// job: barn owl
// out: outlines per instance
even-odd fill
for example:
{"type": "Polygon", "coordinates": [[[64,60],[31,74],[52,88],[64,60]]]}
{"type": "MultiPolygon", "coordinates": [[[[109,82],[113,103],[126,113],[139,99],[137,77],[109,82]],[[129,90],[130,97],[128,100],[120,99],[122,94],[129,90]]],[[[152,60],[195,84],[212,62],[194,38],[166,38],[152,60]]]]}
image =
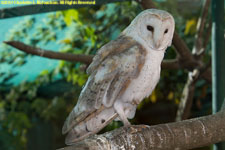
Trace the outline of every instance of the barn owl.
{"type": "Polygon", "coordinates": [[[68,133],[65,142],[68,146],[87,137],[98,132],[113,120],[121,120],[125,126],[130,125],[128,119],[132,119],[135,114],[137,106],[144,98],[149,96],[158,82],[160,77],[161,63],[163,59],[166,48],[171,45],[173,35],[175,26],[174,19],[168,12],[155,9],[149,9],[140,13],[120,35],[117,39],[110,42],[103,46],[97,53],[87,70],[89,77],[85,85],[82,90],[76,105],[65,121],[62,131],[63,134],[68,133]]]}

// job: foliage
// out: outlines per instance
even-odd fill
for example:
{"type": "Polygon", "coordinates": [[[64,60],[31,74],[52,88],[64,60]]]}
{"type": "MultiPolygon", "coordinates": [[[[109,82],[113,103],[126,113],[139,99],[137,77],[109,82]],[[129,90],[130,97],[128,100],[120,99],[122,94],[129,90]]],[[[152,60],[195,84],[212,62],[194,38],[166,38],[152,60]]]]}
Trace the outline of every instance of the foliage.
{"type": "MultiPolygon", "coordinates": [[[[53,123],[56,129],[55,134],[61,137],[61,127],[64,120],[75,104],[81,88],[87,79],[87,76],[84,71],[85,66],[79,63],[74,63],[63,61],[59,61],[58,65],[52,70],[43,70],[34,81],[30,82],[25,81],[17,85],[10,84],[10,80],[18,73],[12,68],[24,66],[31,56],[4,45],[0,54],[0,65],[10,66],[10,71],[6,72],[0,72],[0,93],[0,149],[26,149],[27,139],[27,132],[35,126],[36,119],[53,123]],[[60,79],[65,81],[61,87],[58,86],[54,87],[57,92],[50,93],[49,85],[53,84],[60,79]],[[64,88],[68,83],[72,83],[73,88],[64,88]],[[46,96],[40,91],[48,91],[46,96]],[[61,89],[63,94],[57,94],[61,89]]],[[[41,23],[36,21],[35,17],[26,18],[16,25],[7,35],[6,40],[18,40],[34,46],[44,46],[50,44],[57,43],[61,52],[79,54],[95,54],[98,49],[107,42],[117,37],[120,33],[141,10],[141,7],[135,2],[124,2],[122,3],[112,3],[99,7],[74,9],[48,14],[41,23]]],[[[174,71],[167,71],[162,71],[161,80],[156,89],[150,97],[146,99],[139,105],[138,109],[143,111],[144,105],[153,103],[164,100],[169,101],[176,106],[179,101],[186,78],[187,72],[182,70],[174,71]]],[[[171,11],[175,17],[178,32],[188,42],[188,46],[192,47],[194,40],[193,35],[196,31],[196,22],[192,23],[194,18],[183,19],[176,10],[176,1],[168,1],[159,6],[166,10],[173,8],[171,11]]],[[[199,84],[199,90],[196,94],[196,98],[200,101],[208,95],[209,89],[204,82],[199,84]],[[205,90],[205,94],[201,94],[203,86],[205,90]]],[[[167,59],[175,58],[176,54],[173,47],[167,50],[166,55],[167,59]]],[[[104,130],[110,130],[122,124],[114,122],[104,130]]]]}

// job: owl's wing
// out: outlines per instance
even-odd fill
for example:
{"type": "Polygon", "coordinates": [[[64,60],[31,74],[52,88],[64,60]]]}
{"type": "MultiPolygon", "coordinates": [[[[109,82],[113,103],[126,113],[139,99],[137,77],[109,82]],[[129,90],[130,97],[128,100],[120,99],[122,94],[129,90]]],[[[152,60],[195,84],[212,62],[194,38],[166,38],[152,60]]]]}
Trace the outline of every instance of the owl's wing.
{"type": "MultiPolygon", "coordinates": [[[[110,44],[120,44],[120,46],[116,45],[111,45],[107,44],[107,46],[99,52],[95,58],[89,69],[90,76],[86,84],[81,93],[77,104],[66,120],[63,127],[63,134],[69,132],[74,134],[73,128],[78,125],[91,119],[101,114],[103,111],[107,111],[113,104],[116,98],[117,98],[124,92],[126,88],[129,84],[131,79],[135,78],[139,73],[142,66],[144,64],[146,51],[142,46],[135,41],[130,38],[123,37],[122,43],[119,39],[110,44]],[[105,48],[109,48],[109,52],[105,49],[105,48]],[[123,40],[128,39],[130,40],[123,40]]],[[[108,114],[106,118],[103,113],[104,123],[98,123],[96,129],[100,130],[99,129],[104,127],[108,121],[115,117],[115,112],[111,113],[113,114],[108,114]]],[[[95,131],[86,130],[87,134],[82,129],[82,138],[85,134],[89,135],[91,131],[91,133],[95,133],[95,131]]],[[[87,124],[85,124],[80,128],[86,129],[87,124]]],[[[75,135],[71,137],[76,137],[75,135]]]]}
{"type": "Polygon", "coordinates": [[[90,75],[102,62],[105,59],[109,56],[111,56],[115,54],[119,53],[131,47],[136,44],[136,40],[135,42],[131,37],[123,36],[125,35],[120,35],[117,39],[113,40],[106,44],[102,47],[99,49],[92,62],[87,69],[87,74],[89,74],[90,75]]]}

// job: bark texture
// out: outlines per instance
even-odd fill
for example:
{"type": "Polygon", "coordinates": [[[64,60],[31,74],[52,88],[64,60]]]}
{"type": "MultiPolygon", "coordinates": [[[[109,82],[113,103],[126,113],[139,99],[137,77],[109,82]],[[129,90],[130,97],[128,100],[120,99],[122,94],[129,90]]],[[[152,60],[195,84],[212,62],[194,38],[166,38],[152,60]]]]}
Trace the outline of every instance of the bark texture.
{"type": "Polygon", "coordinates": [[[153,126],[139,125],[135,125],[127,127],[122,127],[113,131],[100,135],[96,135],[77,143],[77,144],[60,149],[58,150],[182,150],[195,148],[204,146],[208,145],[222,141],[225,141],[225,113],[223,112],[216,113],[218,114],[203,117],[194,119],[187,120],[179,122],[164,124],[157,125],[153,126]]]}

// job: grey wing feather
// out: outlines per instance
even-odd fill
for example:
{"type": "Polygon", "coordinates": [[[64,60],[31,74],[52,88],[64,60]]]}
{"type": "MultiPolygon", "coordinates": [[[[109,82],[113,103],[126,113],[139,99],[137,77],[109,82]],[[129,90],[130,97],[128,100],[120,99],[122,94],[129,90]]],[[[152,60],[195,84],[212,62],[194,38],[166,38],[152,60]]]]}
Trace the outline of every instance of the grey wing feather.
{"type": "Polygon", "coordinates": [[[89,75],[96,70],[99,66],[107,57],[111,55],[111,56],[115,54],[119,53],[131,47],[137,43],[130,37],[124,36],[125,35],[121,35],[115,40],[111,41],[105,45],[101,48],[100,49],[97,53],[93,59],[92,63],[91,63],[87,69],[87,74],[89,74],[89,75]]]}
{"type": "Polygon", "coordinates": [[[102,94],[104,94],[105,88],[103,92],[101,89],[105,86],[108,86],[104,82],[100,83],[95,82],[94,78],[91,75],[88,80],[79,97],[78,101],[76,105],[67,118],[63,126],[62,133],[64,134],[70,131],[73,127],[74,126],[78,124],[85,119],[92,113],[96,111],[101,106],[99,103],[101,100],[102,94]]]}
{"type": "Polygon", "coordinates": [[[71,145],[78,141],[79,141],[85,138],[98,132],[107,125],[118,116],[117,112],[116,114],[113,108],[112,107],[110,108],[104,108],[98,115],[94,116],[88,120],[86,120],[82,122],[76,126],[71,130],[69,132],[67,136],[66,137],[65,143],[68,145],[71,145]]]}
{"type": "MultiPolygon", "coordinates": [[[[94,104],[95,101],[92,100],[96,94],[92,91],[94,84],[93,85],[93,80],[90,76],[85,86],[82,91],[80,95],[77,103],[73,110],[72,110],[64,123],[62,130],[62,133],[65,134],[70,131],[72,127],[76,125],[81,121],[85,119],[88,115],[94,111],[95,111],[95,109],[91,107],[85,108],[84,109],[84,105],[89,103],[90,104],[94,104]],[[89,87],[90,88],[85,88],[85,87],[89,87]],[[87,94],[88,93],[90,94],[87,94]]],[[[87,106],[89,106],[88,104],[87,106]]]]}

